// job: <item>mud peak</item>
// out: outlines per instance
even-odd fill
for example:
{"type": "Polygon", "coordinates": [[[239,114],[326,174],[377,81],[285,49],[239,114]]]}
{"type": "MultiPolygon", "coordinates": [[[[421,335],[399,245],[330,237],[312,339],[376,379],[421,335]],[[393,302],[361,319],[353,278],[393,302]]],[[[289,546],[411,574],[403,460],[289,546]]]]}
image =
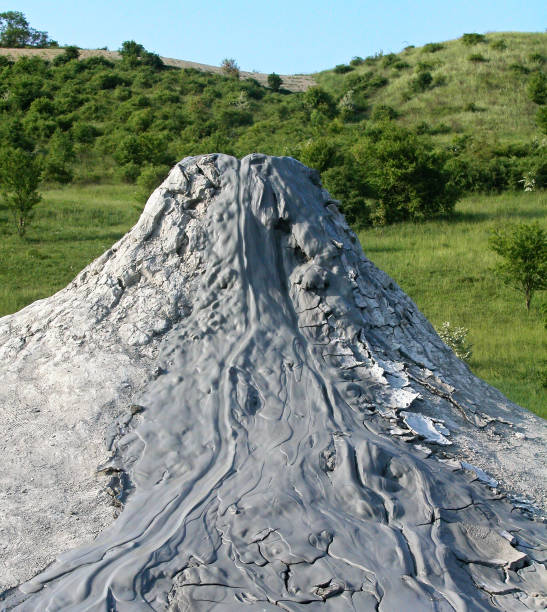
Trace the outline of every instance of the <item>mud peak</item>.
{"type": "Polygon", "coordinates": [[[15,468],[4,476],[0,508],[15,539],[6,541],[2,569],[6,609],[254,610],[316,608],[344,610],[490,610],[539,609],[544,603],[546,541],[536,510],[544,503],[545,423],[478,379],[446,347],[410,299],[368,259],[315,172],[295,160],[256,154],[240,159],[218,154],[183,159],[151,196],[136,227],[60,292],[0,321],[0,370],[6,383],[0,393],[6,412],[6,446],[2,452],[15,468]],[[528,439],[519,448],[510,444],[516,431],[528,439]],[[515,499],[514,494],[528,495],[535,504],[515,499]]]}

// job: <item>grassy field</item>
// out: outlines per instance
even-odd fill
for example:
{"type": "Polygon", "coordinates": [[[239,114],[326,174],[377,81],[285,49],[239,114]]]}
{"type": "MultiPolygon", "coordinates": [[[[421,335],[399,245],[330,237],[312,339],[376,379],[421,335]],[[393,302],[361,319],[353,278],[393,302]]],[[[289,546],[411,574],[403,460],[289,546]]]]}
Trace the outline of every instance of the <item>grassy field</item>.
{"type": "Polygon", "coordinates": [[[23,240],[16,234],[13,221],[7,210],[0,208],[0,299],[0,316],[11,313],[36,300],[50,295],[65,286],[82,269],[119,239],[136,221],[142,206],[138,207],[134,186],[122,185],[91,185],[43,191],[43,200],[36,208],[36,215],[23,240]]]}
{"type": "MultiPolygon", "coordinates": [[[[491,272],[496,256],[486,248],[490,229],[509,223],[538,221],[547,227],[547,197],[545,193],[523,193],[470,197],[458,203],[454,220],[414,224],[409,223],[364,230],[359,235],[366,254],[400,284],[437,328],[445,321],[468,328],[474,352],[470,365],[476,374],[498,388],[514,401],[547,418],[547,390],[541,386],[541,369],[547,367],[547,333],[543,326],[538,306],[546,299],[545,294],[537,294],[528,315],[520,294],[500,284],[491,272]]],[[[36,216],[24,240],[18,237],[7,211],[0,208],[0,316],[14,312],[32,301],[50,295],[63,287],[86,265],[120,238],[137,220],[140,208],[133,185],[97,185],[44,191],[44,201],[36,208],[36,216]]]]}

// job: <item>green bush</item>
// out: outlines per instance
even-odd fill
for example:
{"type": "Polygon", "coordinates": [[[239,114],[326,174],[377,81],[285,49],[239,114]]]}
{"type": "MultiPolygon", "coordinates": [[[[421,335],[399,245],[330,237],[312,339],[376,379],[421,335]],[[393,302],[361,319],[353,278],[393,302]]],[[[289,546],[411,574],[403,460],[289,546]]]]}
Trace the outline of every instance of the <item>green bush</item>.
{"type": "Polygon", "coordinates": [[[423,92],[431,88],[433,82],[433,78],[432,74],[428,71],[421,71],[411,80],[410,84],[411,90],[415,92],[423,92]]]}
{"type": "Polygon", "coordinates": [[[363,173],[363,169],[352,155],[346,154],[338,165],[333,166],[322,172],[321,177],[324,186],[340,203],[340,208],[348,222],[356,226],[365,226],[371,223],[369,206],[366,198],[373,195],[363,173]]]}
{"type": "Polygon", "coordinates": [[[440,51],[440,50],[444,49],[444,45],[440,43],[426,43],[428,44],[424,45],[423,50],[424,52],[433,53],[440,51]]]}
{"type": "Polygon", "coordinates": [[[299,158],[302,163],[322,173],[334,165],[337,153],[337,149],[336,145],[325,138],[318,138],[316,139],[311,139],[304,143],[300,148],[299,158]]]}
{"type": "Polygon", "coordinates": [[[538,109],[536,116],[536,123],[541,131],[545,134],[547,134],[547,106],[543,106],[538,109]]]}
{"type": "Polygon", "coordinates": [[[527,89],[528,94],[531,100],[537,104],[544,105],[547,101],[547,76],[545,73],[537,71],[530,78],[527,89]]]}
{"type": "Polygon", "coordinates": [[[445,168],[446,156],[440,152],[435,151],[430,143],[408,130],[389,122],[369,130],[364,138],[357,143],[354,148],[355,158],[361,166],[370,191],[374,195],[375,205],[370,217],[375,224],[386,224],[404,220],[422,220],[451,213],[459,195],[458,190],[449,184],[449,176],[445,168]]]}
{"type": "Polygon", "coordinates": [[[523,65],[519,63],[513,63],[509,65],[509,70],[515,74],[518,75],[527,75],[530,73],[530,69],[523,65]]]}
{"type": "Polygon", "coordinates": [[[507,49],[507,44],[505,40],[503,39],[499,39],[492,41],[490,44],[490,48],[494,49],[495,50],[502,51],[507,49]]]}
{"type": "Polygon", "coordinates": [[[546,59],[545,55],[541,53],[537,52],[533,53],[528,56],[528,61],[532,63],[536,63],[537,64],[542,65],[545,63],[546,59]]]}
{"type": "Polygon", "coordinates": [[[4,204],[12,213],[19,235],[23,236],[26,232],[27,226],[33,218],[35,206],[41,201],[41,196],[38,192],[40,181],[41,170],[38,158],[33,154],[21,149],[5,148],[0,154],[0,194],[4,204]]]}
{"type": "Polygon", "coordinates": [[[336,113],[336,105],[331,95],[323,89],[317,86],[308,88],[304,95],[304,105],[311,110],[317,110],[319,111],[328,117],[333,117],[336,113]]]}
{"type": "Polygon", "coordinates": [[[75,155],[72,141],[70,135],[57,129],[49,141],[48,151],[44,161],[43,170],[43,180],[57,182],[63,184],[69,183],[73,177],[73,173],[71,165],[75,159],[75,155]]]}
{"type": "Polygon", "coordinates": [[[461,327],[453,327],[450,322],[445,321],[438,332],[439,336],[444,343],[451,348],[458,358],[467,362],[472,358],[472,347],[467,338],[469,331],[467,328],[461,327]]]}
{"type": "Polygon", "coordinates": [[[547,289],[547,234],[537,223],[532,224],[520,224],[508,229],[495,231],[491,234],[489,242],[490,248],[496,253],[502,257],[502,261],[496,265],[495,271],[504,283],[524,294],[526,307],[529,312],[532,298],[535,292],[547,289]]]}
{"type": "Polygon", "coordinates": [[[479,53],[475,53],[468,56],[468,60],[474,63],[484,63],[489,61],[489,60],[479,53]]]}
{"type": "Polygon", "coordinates": [[[342,64],[338,64],[340,65],[336,65],[334,69],[333,69],[335,73],[340,74],[344,74],[350,72],[354,70],[354,68],[352,65],[342,64]]]}
{"type": "Polygon", "coordinates": [[[472,46],[481,43],[486,43],[488,42],[485,35],[476,33],[464,33],[461,38],[463,44],[467,46],[472,46]]]}
{"type": "Polygon", "coordinates": [[[166,176],[170,168],[166,165],[144,165],[136,181],[138,189],[138,196],[140,200],[145,202],[154,190],[159,186],[166,176]]]}
{"type": "Polygon", "coordinates": [[[398,115],[397,111],[392,107],[388,105],[384,104],[380,104],[375,106],[371,115],[371,119],[374,121],[379,121],[390,120],[397,119],[398,115]]]}
{"type": "Polygon", "coordinates": [[[268,86],[274,91],[279,91],[280,88],[282,84],[282,79],[279,75],[274,72],[274,73],[269,74],[267,80],[268,86]]]}
{"type": "Polygon", "coordinates": [[[232,78],[239,79],[240,75],[240,71],[235,59],[231,58],[225,58],[221,64],[221,69],[225,76],[232,78]]]}

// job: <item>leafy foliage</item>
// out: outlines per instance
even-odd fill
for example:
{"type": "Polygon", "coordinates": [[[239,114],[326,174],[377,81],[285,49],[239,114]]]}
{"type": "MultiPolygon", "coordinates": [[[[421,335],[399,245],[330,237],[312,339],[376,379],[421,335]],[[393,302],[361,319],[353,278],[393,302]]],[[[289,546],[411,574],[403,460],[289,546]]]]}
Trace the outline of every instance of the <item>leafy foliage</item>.
{"type": "Polygon", "coordinates": [[[467,46],[473,46],[480,43],[487,43],[486,35],[475,33],[464,33],[461,38],[463,44],[467,46]]]}
{"type": "Polygon", "coordinates": [[[235,59],[231,58],[226,58],[222,61],[221,66],[222,72],[227,76],[237,79],[241,78],[240,77],[240,70],[238,65],[235,59]]]}
{"type": "Polygon", "coordinates": [[[389,122],[368,130],[364,138],[353,147],[355,158],[360,165],[374,199],[374,207],[371,213],[371,222],[381,225],[406,220],[418,221],[451,213],[459,195],[458,190],[449,183],[449,175],[445,168],[446,157],[440,152],[434,150],[430,143],[408,130],[389,122]]]}
{"type": "Polygon", "coordinates": [[[268,75],[268,80],[267,78],[268,86],[274,91],[279,91],[280,88],[282,84],[282,79],[279,75],[274,72],[268,75]]]}
{"type": "Polygon", "coordinates": [[[532,101],[539,105],[544,105],[547,101],[547,75],[543,72],[538,71],[531,76],[528,85],[528,95],[532,101]]]}
{"type": "Polygon", "coordinates": [[[490,248],[504,259],[494,269],[504,283],[523,293],[527,310],[529,310],[532,297],[536,291],[547,289],[547,233],[537,223],[532,224],[519,224],[508,230],[498,230],[493,232],[490,238],[490,248]]]}
{"type": "Polygon", "coordinates": [[[56,41],[51,40],[46,32],[36,30],[30,26],[23,13],[16,11],[8,11],[0,13],[0,47],[14,48],[27,47],[53,47],[58,46],[56,41]]]}
{"type": "Polygon", "coordinates": [[[453,327],[449,321],[444,321],[438,333],[439,336],[444,343],[452,349],[458,358],[464,361],[469,361],[472,356],[472,347],[467,338],[469,331],[466,327],[453,327]]]}
{"type": "Polygon", "coordinates": [[[27,226],[33,217],[35,207],[41,200],[41,196],[38,192],[40,181],[40,167],[37,158],[30,153],[21,149],[8,148],[2,151],[0,158],[0,191],[4,205],[11,211],[20,237],[25,234],[27,226]]]}

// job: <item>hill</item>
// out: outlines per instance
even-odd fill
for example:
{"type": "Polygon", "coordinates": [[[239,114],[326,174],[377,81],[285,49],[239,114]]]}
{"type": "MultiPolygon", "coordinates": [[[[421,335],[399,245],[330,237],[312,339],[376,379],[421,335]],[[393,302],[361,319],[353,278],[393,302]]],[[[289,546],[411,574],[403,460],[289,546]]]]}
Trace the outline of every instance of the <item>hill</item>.
{"type": "MultiPolygon", "coordinates": [[[[0,48],[0,56],[5,56],[14,60],[24,57],[38,57],[52,62],[57,57],[62,56],[64,52],[62,48],[0,48]]],[[[313,75],[297,74],[295,75],[280,75],[284,89],[295,92],[303,91],[316,84],[313,75]]],[[[223,71],[221,67],[189,61],[171,58],[161,57],[162,62],[166,66],[184,69],[191,69],[221,75],[223,71]]],[[[79,59],[87,59],[91,57],[101,57],[113,62],[123,59],[118,51],[111,51],[104,49],[80,49],[79,54],[79,59]]],[[[245,79],[254,79],[264,86],[267,86],[268,75],[257,72],[240,71],[240,78],[245,79]]]]}
{"type": "Polygon", "coordinates": [[[535,121],[538,107],[529,96],[528,88],[531,75],[543,72],[547,56],[547,33],[532,33],[502,32],[426,45],[419,48],[411,46],[397,54],[381,54],[363,59],[355,57],[350,63],[315,75],[317,82],[339,99],[351,91],[357,96],[366,86],[364,114],[369,116],[383,112],[389,114],[388,105],[394,112],[396,121],[424,133],[429,133],[438,144],[449,144],[457,134],[471,135],[475,140],[502,145],[518,144],[538,137],[538,129],[535,121]]]}

